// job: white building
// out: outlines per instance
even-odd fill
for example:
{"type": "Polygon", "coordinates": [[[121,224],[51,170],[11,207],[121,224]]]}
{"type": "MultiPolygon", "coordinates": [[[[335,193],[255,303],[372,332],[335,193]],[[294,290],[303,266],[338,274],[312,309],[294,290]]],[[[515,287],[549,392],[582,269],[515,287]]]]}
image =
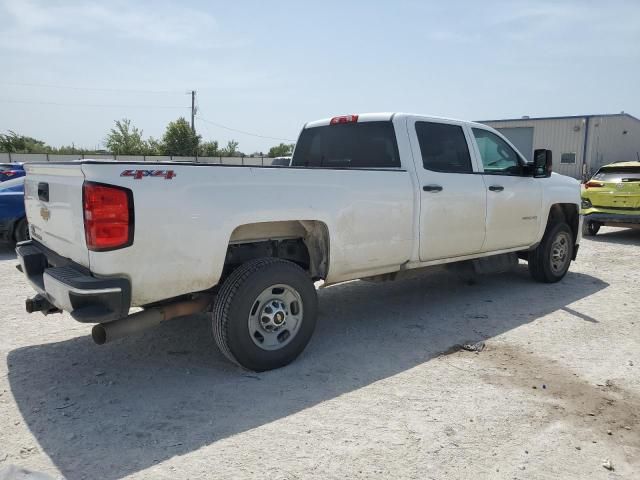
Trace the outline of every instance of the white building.
{"type": "Polygon", "coordinates": [[[553,153],[553,167],[554,171],[580,179],[585,178],[596,171],[602,165],[623,161],[640,161],[640,119],[623,112],[619,114],[587,115],[577,116],[532,118],[524,117],[518,119],[486,120],[480,122],[495,128],[508,138],[528,159],[532,158],[533,150],[540,148],[550,149],[553,153]]]}

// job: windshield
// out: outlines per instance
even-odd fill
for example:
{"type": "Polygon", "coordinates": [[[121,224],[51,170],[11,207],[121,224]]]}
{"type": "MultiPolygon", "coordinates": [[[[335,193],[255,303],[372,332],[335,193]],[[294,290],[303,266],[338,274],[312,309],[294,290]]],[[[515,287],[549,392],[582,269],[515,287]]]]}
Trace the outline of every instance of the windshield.
{"type": "Polygon", "coordinates": [[[18,191],[22,190],[24,183],[24,177],[20,177],[15,179],[7,180],[1,183],[0,184],[0,191],[8,191],[6,190],[18,191]]]}
{"type": "Polygon", "coordinates": [[[640,166],[637,167],[634,166],[630,167],[602,167],[593,177],[594,180],[617,183],[624,182],[640,182],[640,166]]]}

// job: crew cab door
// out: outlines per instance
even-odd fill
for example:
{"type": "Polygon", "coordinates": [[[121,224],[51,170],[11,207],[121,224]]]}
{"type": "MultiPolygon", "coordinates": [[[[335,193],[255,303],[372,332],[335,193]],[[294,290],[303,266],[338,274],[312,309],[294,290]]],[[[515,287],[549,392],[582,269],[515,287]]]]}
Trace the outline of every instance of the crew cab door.
{"type": "Polygon", "coordinates": [[[542,181],[524,173],[524,160],[508,142],[492,131],[479,127],[472,127],[470,132],[474,139],[473,148],[478,163],[482,168],[482,177],[487,193],[486,238],[481,251],[486,252],[532,245],[537,239],[541,219],[542,189],[542,181]]]}
{"type": "Polygon", "coordinates": [[[420,209],[419,242],[419,254],[421,262],[461,256],[480,252],[485,237],[486,188],[470,153],[470,140],[469,133],[462,124],[454,122],[408,117],[407,125],[419,186],[420,209]]]}

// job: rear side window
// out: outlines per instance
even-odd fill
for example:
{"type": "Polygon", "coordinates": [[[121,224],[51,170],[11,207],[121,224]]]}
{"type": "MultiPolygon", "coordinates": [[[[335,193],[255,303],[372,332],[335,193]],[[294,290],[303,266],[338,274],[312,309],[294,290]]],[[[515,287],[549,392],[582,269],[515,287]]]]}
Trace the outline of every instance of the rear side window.
{"type": "Polygon", "coordinates": [[[294,152],[292,166],[336,168],[400,168],[400,163],[394,129],[391,121],[377,121],[375,122],[348,123],[309,128],[302,131],[294,152]]]}
{"type": "Polygon", "coordinates": [[[432,171],[452,173],[472,173],[472,166],[468,146],[461,126],[427,122],[416,122],[415,126],[421,152],[424,168],[432,171]]]}

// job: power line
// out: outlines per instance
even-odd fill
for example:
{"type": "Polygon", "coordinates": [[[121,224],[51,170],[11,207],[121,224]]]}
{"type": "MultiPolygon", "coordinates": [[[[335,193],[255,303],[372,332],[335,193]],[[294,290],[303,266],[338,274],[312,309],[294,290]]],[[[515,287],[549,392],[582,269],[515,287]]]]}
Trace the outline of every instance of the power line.
{"type": "Polygon", "coordinates": [[[86,91],[109,92],[147,93],[158,94],[178,94],[182,93],[181,91],[161,90],[128,89],[112,88],[103,88],[87,87],[63,85],[28,83],[6,82],[0,82],[0,85],[26,87],[49,88],[54,88],[86,91]]]}
{"type": "Polygon", "coordinates": [[[187,109],[191,107],[181,106],[157,105],[128,105],[106,104],[87,104],[65,103],[52,102],[34,101],[22,100],[4,99],[0,99],[0,103],[29,104],[49,105],[60,106],[87,107],[97,107],[130,108],[153,108],[176,109],[187,109]]]}
{"type": "Polygon", "coordinates": [[[266,136],[229,127],[209,120],[203,118],[199,116],[195,116],[200,120],[206,123],[231,131],[239,133],[250,136],[267,139],[294,142],[296,141],[291,139],[286,138],[266,136]]]}

